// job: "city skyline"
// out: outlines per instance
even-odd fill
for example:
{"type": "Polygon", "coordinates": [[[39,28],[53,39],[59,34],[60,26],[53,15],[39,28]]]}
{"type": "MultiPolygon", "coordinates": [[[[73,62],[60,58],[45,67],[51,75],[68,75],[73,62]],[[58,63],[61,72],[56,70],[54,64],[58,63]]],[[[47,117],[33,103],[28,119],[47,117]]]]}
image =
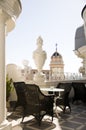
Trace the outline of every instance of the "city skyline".
{"type": "Polygon", "coordinates": [[[50,58],[55,51],[56,49],[56,43],[57,45],[57,51],[62,55],[65,66],[64,67],[65,72],[78,72],[78,70],[81,65],[82,60],[75,55],[73,50],[74,50],[75,45],[75,41],[74,41],[76,29],[84,24],[84,22],[82,18],[81,17],[81,12],[84,6],[86,1],[78,0],[75,1],[75,0],[70,1],[66,0],[65,1],[59,0],[61,1],[53,0],[45,0],[41,1],[39,0],[33,1],[35,0],[27,1],[29,0],[23,1],[24,0],[21,1],[22,5],[22,11],[18,19],[17,18],[15,29],[6,36],[6,64],[8,64],[13,63],[18,65],[21,66],[23,60],[28,60],[29,62],[29,66],[31,66],[34,70],[36,67],[32,56],[33,54],[33,52],[36,48],[36,41],[39,36],[41,36],[43,40],[43,50],[45,50],[47,54],[47,58],[44,65],[43,69],[49,69],[50,59],[50,58]]]}

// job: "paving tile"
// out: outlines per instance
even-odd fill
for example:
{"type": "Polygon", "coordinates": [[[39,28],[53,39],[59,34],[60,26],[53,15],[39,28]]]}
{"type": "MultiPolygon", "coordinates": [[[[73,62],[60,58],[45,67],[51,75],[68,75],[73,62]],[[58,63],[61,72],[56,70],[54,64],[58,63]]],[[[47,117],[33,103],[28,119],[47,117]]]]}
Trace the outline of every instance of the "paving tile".
{"type": "MultiPolygon", "coordinates": [[[[41,127],[39,127],[37,122],[35,121],[36,120],[32,121],[33,118],[28,117],[24,119],[25,123],[24,124],[20,124],[20,126],[21,126],[23,130],[86,130],[86,105],[81,104],[75,105],[77,104],[71,104],[71,109],[72,109],[71,113],[65,113],[65,114],[61,112],[60,112],[59,116],[61,117],[59,118],[55,116],[57,115],[55,115],[53,123],[49,122],[51,121],[49,120],[46,120],[46,116],[45,115],[43,122],[42,120],[42,124],[41,127]],[[27,120],[29,121],[26,121],[27,120]]],[[[17,112],[13,112],[11,116],[8,116],[8,120],[10,120],[10,118],[16,120],[17,120],[21,117],[20,110],[17,109],[17,112]]],[[[47,118],[49,119],[49,117],[47,118]]]]}
{"type": "Polygon", "coordinates": [[[61,126],[66,127],[70,129],[70,128],[73,129],[77,129],[81,124],[75,122],[69,121],[65,121],[65,122],[61,124],[61,126]]]}
{"type": "Polygon", "coordinates": [[[86,119],[78,117],[74,117],[73,119],[72,117],[72,121],[77,123],[84,124],[86,121],[86,119]]]}

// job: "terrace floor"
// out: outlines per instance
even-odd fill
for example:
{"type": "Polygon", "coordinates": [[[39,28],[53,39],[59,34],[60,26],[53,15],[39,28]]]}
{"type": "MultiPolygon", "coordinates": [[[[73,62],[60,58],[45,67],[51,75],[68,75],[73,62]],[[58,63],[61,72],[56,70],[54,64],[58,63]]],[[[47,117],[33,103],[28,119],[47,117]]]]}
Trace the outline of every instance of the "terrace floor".
{"type": "MultiPolygon", "coordinates": [[[[44,117],[42,121],[41,126],[39,126],[37,122],[34,118],[33,116],[25,117],[24,121],[25,122],[21,123],[22,118],[21,117],[21,113],[22,113],[19,107],[15,112],[10,112],[9,110],[8,115],[7,117],[9,121],[16,121],[18,122],[18,126],[22,129],[20,130],[86,130],[86,104],[78,103],[80,104],[71,104],[71,113],[67,112],[64,115],[62,112],[58,110],[60,117],[61,118],[57,118],[55,114],[55,116],[53,122],[51,122],[51,117],[47,116],[44,117]]],[[[19,130],[18,128],[15,130],[19,130]]]]}

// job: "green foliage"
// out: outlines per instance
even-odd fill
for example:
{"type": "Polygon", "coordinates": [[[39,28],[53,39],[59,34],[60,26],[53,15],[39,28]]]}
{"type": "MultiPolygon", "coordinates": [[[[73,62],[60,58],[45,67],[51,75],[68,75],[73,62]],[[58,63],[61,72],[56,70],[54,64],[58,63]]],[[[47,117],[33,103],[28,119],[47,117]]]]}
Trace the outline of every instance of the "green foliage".
{"type": "Polygon", "coordinates": [[[9,100],[10,94],[13,89],[13,81],[11,77],[10,80],[7,74],[6,79],[6,101],[8,101],[9,100]]]}

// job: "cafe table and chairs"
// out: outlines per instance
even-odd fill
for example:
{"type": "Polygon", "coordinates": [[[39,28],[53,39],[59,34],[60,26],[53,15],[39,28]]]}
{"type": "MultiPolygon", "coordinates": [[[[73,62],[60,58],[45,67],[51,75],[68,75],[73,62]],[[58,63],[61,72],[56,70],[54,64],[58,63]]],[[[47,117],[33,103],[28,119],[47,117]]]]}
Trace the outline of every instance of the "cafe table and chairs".
{"type": "Polygon", "coordinates": [[[53,86],[50,87],[44,88],[40,88],[40,90],[48,93],[50,92],[51,93],[54,95],[54,107],[55,113],[59,119],[59,117],[57,109],[56,102],[57,98],[59,98],[61,94],[62,91],[63,93],[64,89],[60,88],[56,88],[53,86]],[[58,92],[58,96],[56,96],[56,94],[54,93],[58,92]]]}

